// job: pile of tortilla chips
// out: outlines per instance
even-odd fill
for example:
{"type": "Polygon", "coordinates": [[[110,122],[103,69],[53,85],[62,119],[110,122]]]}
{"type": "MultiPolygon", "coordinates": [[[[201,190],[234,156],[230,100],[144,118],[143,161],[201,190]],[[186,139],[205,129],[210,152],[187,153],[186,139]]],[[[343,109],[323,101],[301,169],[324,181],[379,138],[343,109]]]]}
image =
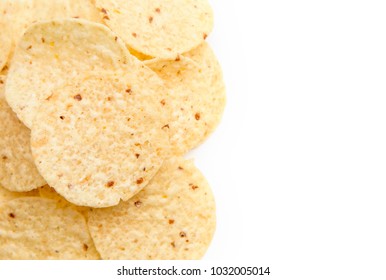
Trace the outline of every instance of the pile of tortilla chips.
{"type": "Polygon", "coordinates": [[[216,225],[215,204],[211,189],[205,178],[192,162],[183,158],[185,154],[206,140],[220,122],[225,105],[225,88],[220,65],[206,40],[213,28],[213,12],[207,0],[2,0],[0,4],[0,116],[2,125],[0,131],[0,259],[201,259],[212,240],[216,225]]]}

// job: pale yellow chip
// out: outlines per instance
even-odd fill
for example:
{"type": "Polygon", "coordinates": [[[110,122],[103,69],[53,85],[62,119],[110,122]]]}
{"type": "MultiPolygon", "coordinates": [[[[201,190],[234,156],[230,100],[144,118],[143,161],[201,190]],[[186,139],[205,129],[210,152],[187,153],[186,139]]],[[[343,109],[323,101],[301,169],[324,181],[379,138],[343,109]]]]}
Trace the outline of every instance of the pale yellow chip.
{"type": "Polygon", "coordinates": [[[30,191],[46,184],[44,180],[39,173],[34,163],[31,152],[30,145],[30,130],[23,125],[17,118],[15,114],[8,105],[4,97],[4,90],[5,76],[0,76],[0,118],[1,122],[0,137],[0,185],[11,191],[21,192],[30,191]]]}
{"type": "Polygon", "coordinates": [[[192,161],[187,161],[181,158],[173,158],[166,161],[151,182],[137,195],[128,201],[107,209],[93,209],[89,214],[89,230],[98,251],[103,259],[174,259],[178,260],[187,259],[200,259],[205,253],[212,239],[216,227],[215,204],[212,192],[206,180],[199,170],[195,167],[192,161]]]}
{"type": "MultiPolygon", "coordinates": [[[[0,0],[0,7],[1,17],[8,23],[7,27],[8,31],[2,40],[0,41],[10,45],[10,52],[12,52],[14,48],[18,43],[23,34],[30,25],[35,22],[63,18],[81,18],[101,23],[101,17],[99,12],[90,0],[9,0],[0,0]]],[[[2,30],[0,33],[5,35],[2,30]]]]}
{"type": "Polygon", "coordinates": [[[127,200],[143,188],[155,174],[160,167],[169,147],[167,135],[162,129],[167,114],[166,109],[160,102],[164,91],[162,81],[150,70],[134,59],[124,71],[111,74],[102,72],[72,81],[69,85],[53,92],[52,96],[41,104],[33,124],[31,142],[32,151],[39,170],[50,186],[69,201],[77,205],[95,207],[106,207],[118,204],[120,200],[127,200]]]}
{"type": "Polygon", "coordinates": [[[58,194],[54,189],[47,185],[44,186],[38,189],[38,193],[42,198],[46,198],[51,199],[56,201],[58,207],[64,208],[68,207],[72,207],[72,208],[80,213],[87,219],[89,210],[89,208],[75,205],[69,202],[63,197],[58,194]]]}
{"type": "Polygon", "coordinates": [[[209,53],[210,49],[205,47],[207,51],[196,51],[191,55],[193,59],[183,56],[179,56],[176,60],[168,60],[156,59],[145,61],[146,64],[162,78],[171,95],[170,104],[165,104],[171,107],[173,113],[166,128],[169,133],[171,145],[175,154],[183,154],[199,145],[212,133],[220,122],[224,109],[226,101],[225,90],[221,69],[213,53],[209,53]]]}
{"type": "Polygon", "coordinates": [[[96,5],[101,11],[105,23],[124,40],[129,47],[148,56],[164,58],[175,58],[177,54],[189,51],[203,42],[212,30],[213,26],[213,12],[207,0],[100,0],[96,0],[96,5]]]}
{"type": "Polygon", "coordinates": [[[57,208],[56,201],[37,197],[30,197],[26,198],[19,198],[5,202],[0,204],[0,259],[21,260],[75,259],[99,259],[99,256],[90,237],[84,217],[76,211],[70,208],[57,208]]]}
{"type": "Polygon", "coordinates": [[[66,84],[81,74],[87,71],[116,70],[121,68],[123,63],[126,63],[126,56],[130,54],[120,39],[105,26],[80,19],[67,19],[36,23],[27,30],[16,49],[8,75],[6,90],[6,97],[9,104],[26,126],[30,128],[37,109],[41,101],[49,97],[54,89],[66,84]]]}
{"type": "Polygon", "coordinates": [[[10,22],[7,21],[4,15],[6,3],[5,1],[0,1],[0,71],[2,70],[8,61],[8,59],[10,55],[12,47],[12,40],[11,42],[10,37],[9,32],[10,34],[9,26],[10,22]]]}
{"type": "Polygon", "coordinates": [[[16,198],[32,196],[39,196],[39,192],[36,190],[35,190],[28,192],[13,192],[8,190],[1,186],[0,187],[0,203],[11,200],[16,198]]]}

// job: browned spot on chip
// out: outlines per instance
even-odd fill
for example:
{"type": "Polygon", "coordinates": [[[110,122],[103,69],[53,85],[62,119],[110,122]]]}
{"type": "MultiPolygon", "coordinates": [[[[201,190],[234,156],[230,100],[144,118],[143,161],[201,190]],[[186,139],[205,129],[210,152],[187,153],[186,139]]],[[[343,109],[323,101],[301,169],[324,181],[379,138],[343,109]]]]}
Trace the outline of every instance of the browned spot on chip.
{"type": "Polygon", "coordinates": [[[183,167],[179,166],[178,168],[179,170],[183,170],[183,167]]]}
{"type": "Polygon", "coordinates": [[[153,17],[151,15],[148,19],[150,24],[151,23],[153,22],[153,17]]]}
{"type": "Polygon", "coordinates": [[[142,202],[138,200],[139,201],[134,202],[135,207],[140,208],[142,206],[142,202]]]}
{"type": "Polygon", "coordinates": [[[13,213],[9,213],[9,217],[11,218],[15,218],[15,214],[13,213]]]}
{"type": "Polygon", "coordinates": [[[175,248],[176,246],[175,247],[175,242],[171,242],[171,244],[170,242],[171,246],[175,248]]]}
{"type": "Polygon", "coordinates": [[[158,14],[159,13],[161,12],[160,8],[156,8],[155,10],[158,14]]]}
{"type": "Polygon", "coordinates": [[[136,153],[135,155],[137,159],[139,158],[140,154],[136,153]]]}
{"type": "Polygon", "coordinates": [[[171,219],[169,219],[168,223],[170,224],[174,224],[175,220],[171,219]]]}
{"type": "Polygon", "coordinates": [[[179,233],[179,234],[181,238],[182,238],[186,237],[186,233],[182,231],[179,233]]]}
{"type": "Polygon", "coordinates": [[[83,244],[83,250],[86,251],[87,251],[89,247],[88,246],[87,244],[83,244]]]}
{"type": "Polygon", "coordinates": [[[43,43],[45,43],[45,38],[43,36],[41,39],[42,44],[43,43]]]}
{"type": "Polygon", "coordinates": [[[132,35],[135,39],[137,36],[138,35],[134,32],[133,31],[132,35]]]}
{"type": "Polygon", "coordinates": [[[113,187],[115,183],[114,181],[109,181],[108,183],[107,181],[106,187],[113,187]]]}
{"type": "Polygon", "coordinates": [[[174,60],[177,62],[181,60],[180,55],[177,55],[176,59],[174,60]]]}
{"type": "Polygon", "coordinates": [[[143,180],[142,176],[141,178],[137,179],[136,183],[138,184],[142,184],[144,180],[143,180]]]}
{"type": "Polygon", "coordinates": [[[201,116],[200,117],[200,113],[196,113],[195,115],[195,119],[198,120],[200,120],[201,116]]]}
{"type": "Polygon", "coordinates": [[[60,119],[63,120],[66,118],[64,116],[60,116],[60,119]]]}
{"type": "Polygon", "coordinates": [[[164,106],[166,103],[164,99],[159,102],[164,106]]]}
{"type": "Polygon", "coordinates": [[[31,45],[27,47],[27,50],[30,50],[32,47],[32,45],[31,45]]]}
{"type": "Polygon", "coordinates": [[[3,155],[2,158],[3,160],[7,160],[9,158],[7,156],[3,155]]]}
{"type": "Polygon", "coordinates": [[[78,101],[81,101],[82,100],[82,96],[79,94],[78,94],[74,96],[74,99],[78,101]]]}
{"type": "Polygon", "coordinates": [[[126,89],[126,93],[130,93],[129,94],[132,92],[131,88],[127,88],[129,89],[126,89]]]}
{"type": "Polygon", "coordinates": [[[170,128],[168,124],[167,124],[162,127],[163,128],[170,128]]]}
{"type": "Polygon", "coordinates": [[[116,42],[118,39],[118,37],[116,35],[114,39],[116,42]]]}
{"type": "Polygon", "coordinates": [[[206,33],[203,33],[203,39],[205,40],[208,36],[206,33]]]}
{"type": "Polygon", "coordinates": [[[101,8],[101,12],[107,15],[107,10],[105,8],[101,8]]]}
{"type": "Polygon", "coordinates": [[[190,187],[194,190],[198,189],[199,187],[198,186],[193,184],[189,184],[190,187]]]}

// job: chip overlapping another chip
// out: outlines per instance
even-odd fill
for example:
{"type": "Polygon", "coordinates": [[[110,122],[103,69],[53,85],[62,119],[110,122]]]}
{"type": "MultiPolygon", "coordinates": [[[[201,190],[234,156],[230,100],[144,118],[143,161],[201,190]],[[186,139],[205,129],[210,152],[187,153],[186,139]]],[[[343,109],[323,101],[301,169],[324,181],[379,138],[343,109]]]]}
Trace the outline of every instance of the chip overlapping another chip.
{"type": "Polygon", "coordinates": [[[178,54],[189,51],[204,41],[212,30],[213,26],[213,12],[207,0],[100,0],[96,0],[96,4],[102,14],[104,22],[115,32],[122,38],[127,45],[136,51],[152,57],[169,58],[175,58],[178,54]]]}
{"type": "Polygon", "coordinates": [[[203,174],[184,155],[207,139],[219,124],[225,107],[225,88],[221,67],[212,49],[205,41],[213,27],[213,12],[207,0],[52,0],[0,0],[0,116],[2,123],[0,134],[0,259],[171,259],[201,259],[212,241],[216,225],[215,203],[212,191],[203,174]]]}
{"type": "Polygon", "coordinates": [[[10,191],[23,192],[30,191],[46,184],[45,180],[39,173],[34,163],[30,147],[30,130],[22,124],[8,105],[4,96],[4,90],[5,76],[0,76],[0,115],[1,123],[0,136],[0,184],[10,191]]]}
{"type": "Polygon", "coordinates": [[[84,217],[76,211],[69,208],[57,208],[56,201],[37,197],[30,197],[26,198],[19,198],[5,202],[0,204],[0,226],[1,230],[0,241],[0,259],[22,259],[24,260],[33,259],[99,259],[99,255],[95,249],[93,242],[89,234],[84,217]]]}
{"type": "Polygon", "coordinates": [[[103,259],[134,259],[138,260],[151,259],[200,259],[207,249],[213,236],[215,228],[215,204],[212,192],[206,180],[199,170],[195,167],[192,161],[188,161],[181,158],[172,158],[165,161],[158,173],[144,190],[127,202],[122,203],[118,206],[105,209],[93,209],[89,214],[89,228],[97,249],[103,259]]]}

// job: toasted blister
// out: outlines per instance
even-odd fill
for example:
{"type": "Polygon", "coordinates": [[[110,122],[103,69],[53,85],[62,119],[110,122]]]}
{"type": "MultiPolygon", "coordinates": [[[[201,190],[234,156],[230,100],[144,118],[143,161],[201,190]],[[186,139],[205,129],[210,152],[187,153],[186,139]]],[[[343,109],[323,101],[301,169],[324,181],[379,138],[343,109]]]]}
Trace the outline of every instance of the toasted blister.
{"type": "Polygon", "coordinates": [[[213,132],[220,122],[226,102],[225,88],[222,76],[221,68],[209,47],[199,47],[206,50],[194,51],[192,55],[180,56],[174,60],[154,59],[143,62],[160,76],[169,90],[170,96],[170,102],[165,105],[171,107],[173,113],[165,129],[169,133],[171,145],[175,154],[183,154],[199,145],[213,132]]]}
{"type": "Polygon", "coordinates": [[[175,58],[177,54],[189,51],[205,40],[213,28],[213,12],[207,0],[171,0],[167,1],[163,0],[96,0],[96,6],[100,9],[104,22],[125,41],[128,46],[137,51],[149,56],[163,58],[175,58]]]}
{"type": "Polygon", "coordinates": [[[33,124],[31,140],[32,151],[39,171],[51,187],[73,204],[94,207],[106,207],[118,204],[120,200],[127,200],[143,188],[156,173],[169,149],[168,135],[162,130],[168,113],[160,101],[165,90],[162,81],[150,70],[135,60],[124,71],[111,73],[101,72],[80,77],[68,85],[53,92],[49,98],[41,103],[33,124]]]}
{"type": "Polygon", "coordinates": [[[35,190],[27,192],[16,192],[10,191],[1,186],[0,187],[0,203],[4,202],[17,198],[33,196],[39,196],[39,194],[38,190],[35,190]]]}
{"type": "Polygon", "coordinates": [[[66,200],[66,199],[57,193],[54,189],[47,185],[45,185],[37,190],[40,197],[45,198],[51,199],[55,201],[56,201],[58,207],[65,208],[69,207],[72,208],[80,213],[87,219],[88,217],[89,208],[75,205],[66,200]]]}
{"type": "Polygon", "coordinates": [[[84,217],[76,211],[70,208],[63,208],[57,207],[56,201],[37,197],[30,197],[26,198],[17,198],[0,204],[0,259],[16,260],[81,259],[98,259],[100,258],[90,237],[84,217]]]}
{"type": "MultiPolygon", "coordinates": [[[[23,34],[32,23],[39,21],[50,20],[64,18],[81,18],[92,21],[101,23],[102,20],[99,12],[95,6],[93,5],[91,0],[9,0],[0,0],[0,9],[1,17],[7,25],[7,33],[0,32],[0,34],[6,35],[1,39],[3,44],[5,41],[10,47],[9,52],[13,52],[14,48],[18,43],[23,34]]],[[[2,46],[0,43],[0,50],[2,46]]]]}
{"type": "Polygon", "coordinates": [[[0,185],[11,191],[20,192],[30,191],[46,184],[44,180],[39,173],[34,163],[31,152],[30,145],[30,130],[21,123],[6,102],[4,95],[4,90],[5,76],[0,75],[0,119],[2,124],[0,131],[0,185]]]}
{"type": "Polygon", "coordinates": [[[16,48],[8,75],[6,90],[6,99],[21,121],[30,128],[41,100],[45,100],[51,95],[53,90],[68,83],[73,79],[85,72],[107,70],[114,71],[121,68],[123,64],[127,63],[127,56],[131,56],[122,41],[104,25],[80,19],[64,19],[36,23],[29,27],[16,48]]]}
{"type": "Polygon", "coordinates": [[[181,158],[172,158],[165,161],[158,173],[144,189],[133,198],[114,207],[103,209],[90,209],[88,227],[97,249],[103,259],[133,259],[137,260],[148,259],[173,259],[177,260],[202,258],[210,244],[214,233],[216,224],[215,209],[215,203],[212,192],[206,179],[194,165],[192,161],[188,161],[181,158]]]}

